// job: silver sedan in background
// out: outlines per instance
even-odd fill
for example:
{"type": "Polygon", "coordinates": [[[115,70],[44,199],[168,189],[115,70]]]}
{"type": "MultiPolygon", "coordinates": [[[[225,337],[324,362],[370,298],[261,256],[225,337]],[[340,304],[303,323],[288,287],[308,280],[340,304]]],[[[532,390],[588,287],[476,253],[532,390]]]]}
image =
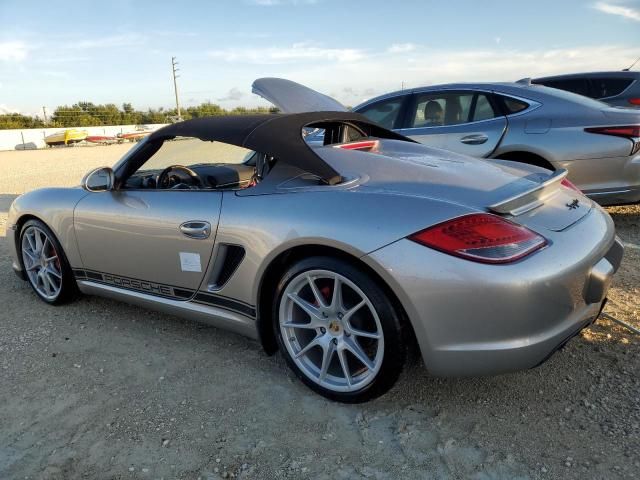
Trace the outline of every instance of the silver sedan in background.
{"type": "MultiPolygon", "coordinates": [[[[596,100],[561,90],[524,83],[507,83],[449,84],[398,91],[377,97],[357,106],[353,110],[384,126],[427,145],[481,158],[506,159],[554,170],[567,169],[572,182],[587,195],[604,205],[640,202],[640,110],[615,108],[596,100]]],[[[273,78],[262,78],[253,83],[253,90],[285,112],[346,109],[335,100],[289,80],[273,78]]]]}

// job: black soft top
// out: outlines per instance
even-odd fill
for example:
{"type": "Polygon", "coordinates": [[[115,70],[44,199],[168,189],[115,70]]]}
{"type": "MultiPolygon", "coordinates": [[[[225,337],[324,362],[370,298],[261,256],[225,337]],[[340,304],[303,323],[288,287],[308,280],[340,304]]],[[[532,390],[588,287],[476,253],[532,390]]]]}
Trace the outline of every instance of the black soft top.
{"type": "Polygon", "coordinates": [[[164,127],[151,134],[148,138],[148,142],[155,142],[180,136],[193,137],[206,141],[217,141],[238,146],[269,155],[279,160],[319,176],[330,183],[340,179],[340,174],[324,161],[304,139],[302,135],[302,128],[309,127],[329,128],[334,125],[351,125],[362,131],[368,137],[386,138],[409,141],[410,139],[380,126],[360,114],[348,112],[311,112],[295,114],[270,114],[204,117],[181,122],[164,127]]]}

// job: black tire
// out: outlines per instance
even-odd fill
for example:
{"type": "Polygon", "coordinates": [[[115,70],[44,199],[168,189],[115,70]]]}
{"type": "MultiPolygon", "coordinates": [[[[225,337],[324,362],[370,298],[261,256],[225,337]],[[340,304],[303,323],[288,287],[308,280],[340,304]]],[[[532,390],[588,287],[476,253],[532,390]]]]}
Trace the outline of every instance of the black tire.
{"type": "Polygon", "coordinates": [[[319,256],[300,260],[289,267],[278,283],[272,313],[274,331],[278,346],[287,363],[299,379],[314,391],[331,400],[347,403],[361,403],[377,397],[387,392],[396,382],[404,366],[407,356],[407,345],[403,331],[401,316],[396,310],[392,301],[387,294],[368,273],[347,261],[333,257],[319,256]],[[372,381],[359,390],[347,392],[335,391],[320,385],[306,375],[295,362],[284,343],[280,326],[280,308],[284,292],[290,282],[301,274],[311,270],[325,270],[339,274],[354,283],[369,299],[379,318],[384,338],[382,365],[372,381]]]}
{"type": "Polygon", "coordinates": [[[34,227],[40,230],[46,234],[52,244],[60,264],[60,271],[62,275],[60,291],[54,298],[48,298],[38,291],[28,274],[27,281],[39,298],[46,303],[52,305],[61,305],[70,302],[76,297],[77,291],[77,285],[73,273],[63,249],[57,238],[48,226],[41,221],[36,219],[31,219],[24,223],[20,232],[20,238],[18,248],[18,252],[23,270],[26,272],[22,251],[22,244],[25,233],[30,227],[34,227]]]}

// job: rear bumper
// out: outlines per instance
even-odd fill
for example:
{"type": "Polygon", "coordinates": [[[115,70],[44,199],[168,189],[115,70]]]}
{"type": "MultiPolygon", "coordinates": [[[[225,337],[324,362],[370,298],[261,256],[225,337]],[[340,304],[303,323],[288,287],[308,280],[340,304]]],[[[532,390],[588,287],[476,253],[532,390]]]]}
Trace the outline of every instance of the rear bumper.
{"type": "Polygon", "coordinates": [[[427,369],[435,375],[458,376],[493,374],[531,368],[543,362],[561,345],[598,317],[612,277],[622,261],[623,245],[614,235],[613,224],[609,216],[596,207],[585,218],[564,232],[544,232],[551,245],[519,262],[508,265],[484,265],[455,258],[429,249],[408,240],[402,240],[370,254],[370,259],[384,270],[377,270],[383,275],[402,303],[411,322],[427,369]]]}

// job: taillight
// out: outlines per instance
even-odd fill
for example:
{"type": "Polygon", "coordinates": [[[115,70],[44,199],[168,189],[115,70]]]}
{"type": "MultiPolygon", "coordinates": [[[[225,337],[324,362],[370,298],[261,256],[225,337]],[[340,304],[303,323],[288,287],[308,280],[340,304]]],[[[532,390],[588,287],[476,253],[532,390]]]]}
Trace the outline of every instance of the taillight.
{"type": "Polygon", "coordinates": [[[640,106],[640,98],[632,98],[628,100],[629,103],[636,106],[640,106]]]}
{"type": "Polygon", "coordinates": [[[378,140],[367,140],[365,141],[361,141],[353,142],[337,145],[334,147],[338,148],[350,150],[367,150],[376,149],[378,145],[378,140]]]}
{"type": "Polygon", "coordinates": [[[640,125],[635,125],[631,126],[622,126],[600,127],[595,127],[585,128],[585,132],[600,134],[616,136],[624,137],[629,139],[640,137],[640,125]]]}
{"type": "Polygon", "coordinates": [[[561,181],[561,185],[576,191],[582,193],[580,189],[577,187],[570,181],[566,178],[561,181]]]}
{"type": "Polygon", "coordinates": [[[543,237],[525,227],[491,214],[470,214],[441,223],[416,233],[407,238],[413,241],[448,254],[483,263],[498,264],[509,263],[520,259],[545,246],[547,242],[543,237]]]}

